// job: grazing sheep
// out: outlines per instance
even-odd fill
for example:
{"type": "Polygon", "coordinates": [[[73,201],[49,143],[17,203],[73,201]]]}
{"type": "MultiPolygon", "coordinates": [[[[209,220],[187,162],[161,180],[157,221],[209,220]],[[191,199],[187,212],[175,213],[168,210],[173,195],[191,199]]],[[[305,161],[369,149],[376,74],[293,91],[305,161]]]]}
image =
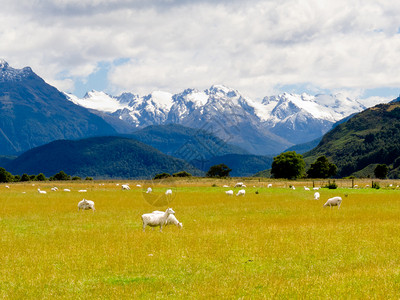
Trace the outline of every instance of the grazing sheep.
{"type": "Polygon", "coordinates": [[[224,188],[230,187],[227,185],[223,185],[224,188]]]}
{"type": "Polygon", "coordinates": [[[80,190],[77,192],[87,192],[87,190],[80,190]]]}
{"type": "Polygon", "coordinates": [[[69,192],[70,192],[70,189],[65,189],[62,191],[69,192]]]}
{"type": "Polygon", "coordinates": [[[270,185],[269,183],[267,187],[269,188],[273,187],[272,186],[271,182],[270,185]]]}
{"type": "Polygon", "coordinates": [[[314,187],[313,190],[319,190],[321,188],[319,187],[314,187]]]}
{"type": "Polygon", "coordinates": [[[141,187],[141,185],[139,184],[137,184],[136,187],[141,187]]]}
{"type": "Polygon", "coordinates": [[[47,192],[45,191],[40,190],[40,188],[38,188],[38,192],[41,194],[47,194],[47,192]]]}
{"type": "MultiPolygon", "coordinates": [[[[183,226],[183,224],[177,220],[177,219],[174,214],[170,214],[167,219],[165,225],[165,226],[170,225],[176,225],[180,230],[183,226]]],[[[163,214],[166,212],[160,211],[154,211],[151,213],[158,214],[163,214]]]]}
{"type": "Polygon", "coordinates": [[[9,189],[9,186],[7,185],[4,187],[9,189]]]}
{"type": "Polygon", "coordinates": [[[293,186],[290,187],[292,188],[290,189],[295,190],[295,187],[293,186]]]}
{"type": "Polygon", "coordinates": [[[83,199],[83,200],[78,203],[78,212],[81,208],[83,210],[87,210],[92,209],[93,213],[95,210],[94,202],[90,200],[83,199]]]}
{"type": "Polygon", "coordinates": [[[320,193],[319,192],[315,192],[314,194],[314,198],[315,200],[319,200],[320,198],[320,193]]]}
{"type": "Polygon", "coordinates": [[[304,190],[309,191],[311,190],[307,187],[305,186],[304,186],[304,190]]]}
{"type": "Polygon", "coordinates": [[[163,214],[159,213],[150,213],[144,214],[140,217],[142,217],[143,226],[143,230],[144,232],[147,225],[151,227],[155,227],[160,226],[160,231],[161,233],[163,227],[166,223],[169,216],[170,215],[176,213],[171,209],[173,208],[168,208],[163,214]]]}
{"type": "Polygon", "coordinates": [[[240,189],[236,195],[237,196],[244,196],[245,195],[245,191],[243,188],[241,191],[240,189]]]}
{"type": "Polygon", "coordinates": [[[323,206],[324,207],[330,206],[329,207],[331,208],[333,206],[338,206],[338,210],[339,209],[342,201],[342,198],[338,196],[335,197],[331,198],[330,197],[327,201],[323,206]]]}
{"type": "Polygon", "coordinates": [[[233,190],[229,190],[225,192],[227,195],[232,196],[234,194],[233,190]]]}
{"type": "Polygon", "coordinates": [[[234,187],[236,188],[237,187],[242,187],[243,186],[243,182],[240,182],[236,183],[234,187]]]}
{"type": "Polygon", "coordinates": [[[121,185],[122,189],[123,190],[130,190],[130,188],[128,184],[123,184],[121,185]]]}
{"type": "Polygon", "coordinates": [[[57,187],[53,187],[52,189],[51,187],[51,191],[58,191],[58,188],[57,187]]]}
{"type": "Polygon", "coordinates": [[[152,192],[152,188],[150,187],[148,187],[146,193],[151,193],[152,192]]]}
{"type": "Polygon", "coordinates": [[[166,190],[165,195],[172,195],[172,191],[173,190],[170,189],[166,190]]]}

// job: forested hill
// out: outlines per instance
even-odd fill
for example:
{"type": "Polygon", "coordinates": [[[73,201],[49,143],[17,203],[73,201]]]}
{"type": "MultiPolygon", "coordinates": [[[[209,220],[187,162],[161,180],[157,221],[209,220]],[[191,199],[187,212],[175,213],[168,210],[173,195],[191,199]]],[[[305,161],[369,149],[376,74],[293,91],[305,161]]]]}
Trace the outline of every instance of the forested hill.
{"type": "Polygon", "coordinates": [[[191,165],[184,161],[164,154],[152,147],[135,140],[121,137],[97,137],[73,141],[67,140],[60,140],[29,150],[14,160],[4,166],[7,170],[13,174],[35,174],[42,173],[47,176],[51,176],[62,170],[70,175],[84,177],[88,176],[96,178],[122,178],[126,179],[135,178],[153,178],[155,174],[164,172],[173,173],[181,171],[186,171],[194,175],[202,175],[203,173],[191,165]]]}
{"type": "Polygon", "coordinates": [[[392,102],[387,104],[381,104],[355,115],[346,122],[339,125],[326,134],[324,136],[318,146],[312,150],[304,154],[305,161],[310,164],[319,156],[324,155],[337,165],[339,177],[348,176],[373,164],[385,164],[389,166],[390,171],[389,176],[397,179],[400,175],[399,171],[400,161],[400,102],[392,102]]]}

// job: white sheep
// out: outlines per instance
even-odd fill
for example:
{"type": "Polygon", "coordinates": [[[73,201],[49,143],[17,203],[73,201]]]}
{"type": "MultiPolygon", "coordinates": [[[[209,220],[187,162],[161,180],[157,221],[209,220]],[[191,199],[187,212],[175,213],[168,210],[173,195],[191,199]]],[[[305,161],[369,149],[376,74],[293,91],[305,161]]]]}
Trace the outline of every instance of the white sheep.
{"type": "Polygon", "coordinates": [[[168,208],[163,214],[159,213],[150,213],[144,214],[140,217],[142,217],[143,226],[143,230],[144,232],[147,225],[151,227],[155,227],[160,226],[160,231],[161,233],[163,227],[166,223],[169,216],[170,215],[176,213],[171,209],[173,208],[168,208]]]}
{"type": "Polygon", "coordinates": [[[47,194],[47,192],[42,190],[41,191],[39,187],[38,189],[38,192],[41,194],[47,194]]]}
{"type": "Polygon", "coordinates": [[[63,189],[64,192],[70,192],[72,190],[68,189],[63,189]]]}
{"type": "Polygon", "coordinates": [[[319,200],[320,198],[320,193],[319,192],[315,192],[314,194],[314,198],[315,200],[319,200]]]}
{"type": "Polygon", "coordinates": [[[87,210],[92,209],[93,213],[95,210],[94,202],[90,200],[83,199],[83,200],[78,203],[78,212],[81,208],[83,210],[87,210]]]}
{"type": "Polygon", "coordinates": [[[152,192],[152,188],[150,187],[148,187],[146,193],[151,193],[152,192]]]}
{"type": "Polygon", "coordinates": [[[244,196],[245,195],[245,191],[243,188],[241,191],[240,189],[236,195],[237,196],[244,196]]]}
{"type": "Polygon", "coordinates": [[[165,195],[168,195],[166,196],[171,195],[172,195],[172,190],[171,189],[167,189],[165,193],[165,195]]]}
{"type": "Polygon", "coordinates": [[[58,188],[57,187],[53,187],[52,189],[51,187],[51,191],[58,191],[58,188]]]}
{"type": "Polygon", "coordinates": [[[227,185],[223,185],[224,188],[230,187],[227,185]]]}
{"type": "Polygon", "coordinates": [[[272,186],[271,182],[270,184],[268,184],[267,188],[271,188],[272,186]]]}
{"type": "Polygon", "coordinates": [[[335,197],[331,198],[330,197],[327,201],[323,206],[324,207],[330,206],[329,207],[331,208],[333,206],[338,206],[338,210],[339,209],[342,201],[342,198],[338,196],[335,197]]]}
{"type": "Polygon", "coordinates": [[[313,190],[319,190],[321,188],[319,187],[313,187],[313,190]]]}
{"type": "Polygon", "coordinates": [[[310,188],[309,188],[305,186],[304,185],[304,190],[309,191],[310,191],[310,188]]]}
{"type": "Polygon", "coordinates": [[[233,190],[229,190],[225,192],[227,195],[232,196],[234,194],[233,190]]]}
{"type": "Polygon", "coordinates": [[[122,189],[123,190],[130,190],[130,188],[128,184],[123,184],[121,185],[122,189]]]}
{"type": "Polygon", "coordinates": [[[83,189],[78,191],[78,192],[82,192],[80,193],[85,192],[86,192],[88,191],[83,189]]]}
{"type": "MultiPolygon", "coordinates": [[[[170,214],[167,219],[165,223],[165,226],[170,225],[176,225],[180,230],[183,226],[183,224],[177,220],[176,216],[174,214],[170,214]]],[[[166,212],[160,211],[154,211],[152,213],[159,214],[163,214],[166,212]]]]}
{"type": "Polygon", "coordinates": [[[10,187],[7,185],[4,187],[9,189],[10,187]]]}
{"type": "Polygon", "coordinates": [[[136,187],[143,187],[139,184],[137,184],[136,187]]]}
{"type": "Polygon", "coordinates": [[[243,182],[240,182],[236,183],[234,187],[236,188],[237,187],[242,187],[243,186],[243,182]]]}

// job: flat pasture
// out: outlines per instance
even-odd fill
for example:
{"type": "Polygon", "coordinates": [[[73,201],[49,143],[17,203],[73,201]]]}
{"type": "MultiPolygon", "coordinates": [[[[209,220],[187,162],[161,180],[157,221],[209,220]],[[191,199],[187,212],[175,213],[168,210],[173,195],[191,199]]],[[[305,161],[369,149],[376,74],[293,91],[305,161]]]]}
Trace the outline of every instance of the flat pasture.
{"type": "Polygon", "coordinates": [[[255,181],[247,184],[245,197],[227,196],[224,191],[231,189],[238,191],[231,182],[204,180],[186,182],[182,181],[157,183],[142,181],[128,181],[132,189],[123,191],[120,185],[127,181],[57,182],[31,183],[0,184],[0,298],[9,299],[272,299],[314,298],[331,299],[362,299],[375,298],[398,299],[400,292],[400,189],[381,186],[378,190],[369,188],[355,189],[340,187],[336,190],[320,189],[321,200],[313,200],[314,191],[305,191],[301,182],[293,191],[287,183],[274,182],[272,188],[255,181]],[[174,226],[166,226],[162,232],[148,228],[142,232],[141,214],[172,207],[183,226],[181,230],[174,226]],[[78,211],[77,203],[84,198],[95,201],[96,211],[78,211]],[[340,208],[322,208],[325,201],[332,196],[342,196],[343,202],[340,208]],[[145,193],[147,186],[153,186],[153,199],[145,193]],[[167,199],[164,195],[166,188],[172,188],[173,196],[167,199]],[[59,192],[49,191],[52,186],[58,186],[59,192]],[[38,188],[48,193],[39,195],[38,188]],[[72,192],[63,192],[62,188],[69,188],[72,192]],[[79,189],[86,189],[87,193],[78,193],[79,189]],[[231,188],[222,188],[223,184],[228,184],[231,188]]]}

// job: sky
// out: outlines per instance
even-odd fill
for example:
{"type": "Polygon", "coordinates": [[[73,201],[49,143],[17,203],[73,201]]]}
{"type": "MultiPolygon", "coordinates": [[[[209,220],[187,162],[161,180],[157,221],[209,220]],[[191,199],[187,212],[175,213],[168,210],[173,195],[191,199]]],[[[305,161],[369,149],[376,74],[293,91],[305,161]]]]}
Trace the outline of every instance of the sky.
{"type": "Polygon", "coordinates": [[[216,83],[238,90],[242,95],[260,101],[263,97],[284,93],[334,94],[342,93],[366,103],[385,102],[400,96],[400,1],[387,0],[303,0],[228,0],[130,0],[0,0],[0,57],[4,59],[14,68],[29,66],[47,82],[62,91],[69,92],[81,97],[89,90],[104,91],[115,96],[125,92],[146,95],[157,90],[178,94],[187,88],[206,89],[216,83]]]}

